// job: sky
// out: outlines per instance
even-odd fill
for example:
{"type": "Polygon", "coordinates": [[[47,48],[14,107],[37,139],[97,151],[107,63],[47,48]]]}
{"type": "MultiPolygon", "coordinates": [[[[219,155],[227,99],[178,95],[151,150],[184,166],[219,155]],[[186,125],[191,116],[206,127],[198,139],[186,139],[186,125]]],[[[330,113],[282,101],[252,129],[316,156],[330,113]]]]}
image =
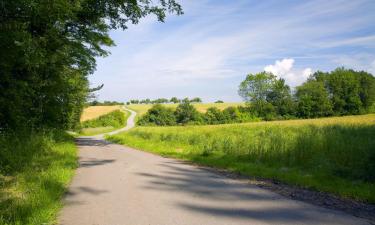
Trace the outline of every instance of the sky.
{"type": "Polygon", "coordinates": [[[247,74],[268,71],[284,79],[292,88],[303,83],[310,74],[318,70],[329,71],[342,66],[375,74],[375,0],[316,0],[312,1],[292,0],[177,0],[182,6],[185,13],[181,16],[169,15],[164,23],[157,22],[156,18],[152,16],[142,19],[140,23],[124,31],[120,30],[111,31],[110,35],[117,45],[110,48],[111,56],[97,59],[97,70],[89,78],[91,86],[104,84],[103,89],[98,92],[98,100],[125,101],[132,99],[184,97],[201,97],[205,103],[220,100],[228,102],[242,101],[237,92],[240,82],[245,79],[247,74]]]}

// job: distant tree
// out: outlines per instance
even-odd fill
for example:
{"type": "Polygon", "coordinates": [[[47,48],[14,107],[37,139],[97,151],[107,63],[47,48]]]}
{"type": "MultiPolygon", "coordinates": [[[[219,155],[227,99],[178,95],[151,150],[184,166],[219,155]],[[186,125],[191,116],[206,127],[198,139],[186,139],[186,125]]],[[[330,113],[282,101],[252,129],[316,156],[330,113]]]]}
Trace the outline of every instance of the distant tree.
{"type": "Polygon", "coordinates": [[[328,93],[325,87],[323,82],[314,80],[309,80],[297,88],[296,94],[297,102],[297,115],[305,118],[320,117],[332,115],[333,111],[332,110],[332,104],[329,98],[328,93]]]}
{"type": "Polygon", "coordinates": [[[202,102],[201,98],[197,97],[194,98],[189,101],[193,103],[198,103],[202,102]]]}
{"type": "Polygon", "coordinates": [[[216,103],[223,103],[225,102],[221,100],[217,100],[217,101],[214,102],[216,103]]]}
{"type": "Polygon", "coordinates": [[[201,115],[189,101],[185,99],[183,102],[178,105],[175,112],[177,123],[185,124],[190,123],[197,123],[201,122],[201,115]]]}
{"type": "Polygon", "coordinates": [[[177,97],[173,97],[169,100],[171,103],[175,103],[175,104],[180,102],[178,98],[177,97]]]}

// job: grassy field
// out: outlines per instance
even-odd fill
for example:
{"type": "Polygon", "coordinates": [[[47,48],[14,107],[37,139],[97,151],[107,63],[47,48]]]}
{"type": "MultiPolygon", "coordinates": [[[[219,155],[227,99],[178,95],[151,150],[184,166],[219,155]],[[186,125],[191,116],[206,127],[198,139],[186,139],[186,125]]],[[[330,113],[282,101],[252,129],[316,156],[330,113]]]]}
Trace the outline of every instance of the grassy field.
{"type": "Polygon", "coordinates": [[[82,129],[80,130],[79,134],[83,136],[89,136],[104,133],[110,132],[112,131],[120,128],[126,126],[127,122],[127,119],[130,115],[131,114],[127,111],[117,109],[117,110],[108,113],[100,116],[94,119],[81,122],[82,129]]]}
{"type": "Polygon", "coordinates": [[[104,115],[116,110],[120,109],[123,106],[116,105],[118,106],[90,106],[84,109],[80,120],[81,122],[94,119],[102,115],[104,115]]]}
{"type": "Polygon", "coordinates": [[[58,132],[38,133],[24,137],[18,136],[0,137],[0,144],[2,148],[0,152],[0,224],[34,225],[37,224],[55,224],[58,210],[62,207],[61,199],[64,192],[74,173],[77,163],[76,147],[73,138],[62,131],[58,132]]]}
{"type": "Polygon", "coordinates": [[[268,178],[299,186],[332,193],[343,197],[375,203],[375,114],[368,115],[325,118],[317,119],[262,122],[239,124],[200,126],[158,127],[138,127],[127,132],[108,137],[109,140],[140,149],[201,164],[225,169],[247,175],[264,178],[268,178]]]}
{"type": "MultiPolygon", "coordinates": [[[[211,107],[215,107],[221,110],[222,110],[228,107],[233,106],[246,105],[243,103],[192,103],[196,108],[198,111],[203,113],[207,111],[207,109],[211,107]]],[[[132,104],[130,105],[126,105],[126,107],[137,112],[138,115],[142,115],[146,113],[153,105],[154,104],[132,104]]],[[[177,104],[162,104],[165,106],[174,109],[179,105],[177,104]]]]}

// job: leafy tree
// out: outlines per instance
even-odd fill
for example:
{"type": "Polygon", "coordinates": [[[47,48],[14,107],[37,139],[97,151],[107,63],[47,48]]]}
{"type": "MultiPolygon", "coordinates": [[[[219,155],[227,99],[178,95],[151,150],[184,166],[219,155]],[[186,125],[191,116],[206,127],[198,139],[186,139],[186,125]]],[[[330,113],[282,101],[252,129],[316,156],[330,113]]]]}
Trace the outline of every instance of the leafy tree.
{"type": "Polygon", "coordinates": [[[194,98],[189,101],[191,102],[198,103],[202,102],[201,98],[197,97],[194,98]]]}
{"type": "Polygon", "coordinates": [[[241,82],[238,93],[249,105],[255,113],[259,116],[268,117],[272,117],[275,112],[274,106],[267,101],[267,97],[270,93],[274,84],[276,77],[272,73],[264,72],[253,74],[248,74],[245,79],[245,80],[241,82]]]}
{"type": "Polygon", "coordinates": [[[0,129],[8,128],[13,129],[20,127],[37,128],[44,127],[61,128],[65,129],[73,126],[78,123],[80,114],[88,96],[90,90],[87,78],[95,69],[95,57],[102,57],[108,55],[108,51],[102,47],[115,45],[108,35],[111,29],[126,29],[129,24],[137,24],[140,19],[150,14],[156,15],[158,21],[164,21],[167,12],[182,14],[181,6],[173,0],[161,0],[157,2],[134,0],[85,0],[69,1],[63,0],[45,1],[13,0],[11,1],[2,1],[0,12],[0,102],[0,129]]]}
{"type": "Polygon", "coordinates": [[[333,113],[332,106],[331,102],[328,97],[328,93],[324,86],[324,83],[319,81],[313,80],[309,80],[297,88],[296,96],[298,104],[297,109],[298,107],[298,113],[297,111],[298,116],[306,118],[317,117],[328,116],[333,113]]]}
{"type": "Polygon", "coordinates": [[[202,119],[200,114],[190,102],[185,100],[185,101],[179,104],[175,111],[176,119],[177,123],[185,124],[190,123],[201,123],[202,121],[201,122],[202,119]]]}
{"type": "Polygon", "coordinates": [[[221,100],[217,100],[217,101],[214,102],[216,103],[223,103],[225,102],[221,100]]]}
{"type": "Polygon", "coordinates": [[[283,79],[279,79],[274,81],[271,87],[271,89],[267,95],[266,99],[274,108],[277,115],[285,116],[286,115],[293,115],[295,110],[294,107],[295,107],[294,100],[293,102],[291,91],[289,86],[285,84],[285,80],[283,79]]]}
{"type": "Polygon", "coordinates": [[[173,110],[164,106],[160,104],[156,104],[151,108],[149,109],[147,113],[143,116],[141,118],[137,123],[140,125],[144,125],[153,124],[160,126],[175,125],[176,123],[176,118],[173,110]]]}
{"type": "Polygon", "coordinates": [[[170,100],[170,102],[175,103],[175,104],[180,102],[180,100],[176,97],[172,97],[170,100]]]}
{"type": "Polygon", "coordinates": [[[224,114],[218,108],[214,107],[209,107],[204,115],[205,120],[207,124],[216,124],[225,123],[227,122],[225,116],[224,118],[224,114]]]}

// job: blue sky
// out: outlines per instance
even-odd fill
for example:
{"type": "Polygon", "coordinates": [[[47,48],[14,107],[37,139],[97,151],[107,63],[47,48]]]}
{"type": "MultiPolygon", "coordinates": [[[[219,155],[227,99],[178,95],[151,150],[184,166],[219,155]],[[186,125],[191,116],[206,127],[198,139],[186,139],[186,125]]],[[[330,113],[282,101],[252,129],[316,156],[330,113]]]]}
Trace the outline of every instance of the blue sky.
{"type": "Polygon", "coordinates": [[[256,73],[264,70],[272,72],[285,79],[288,84],[293,87],[300,84],[313,72],[317,70],[328,71],[340,66],[367,71],[375,74],[375,0],[316,0],[312,1],[292,0],[260,0],[256,1],[224,0],[179,0],[185,12],[182,16],[169,16],[164,23],[158,23],[154,17],[146,17],[137,26],[130,26],[128,30],[111,32],[111,36],[114,40],[117,46],[110,48],[111,56],[97,59],[97,70],[89,79],[92,86],[104,83],[104,87],[98,94],[98,99],[124,101],[131,99],[183,97],[200,97],[207,102],[218,100],[237,101],[241,100],[237,93],[238,86],[248,73],[256,73]]]}

